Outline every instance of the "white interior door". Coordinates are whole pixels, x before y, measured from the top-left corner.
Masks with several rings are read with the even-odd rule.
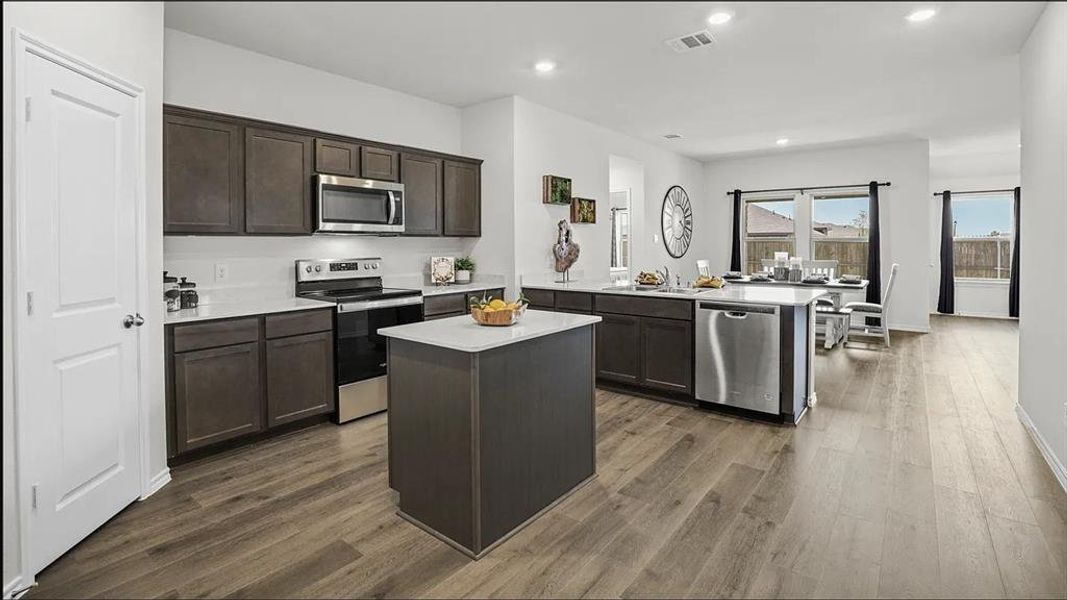
[[[22,185],[17,209],[19,216],[19,282],[27,295],[19,323],[18,361],[19,431],[23,486],[31,486],[27,542],[30,567],[38,572],[138,497],[140,490],[138,327],[124,327],[125,315],[136,313],[137,271],[137,187],[139,178],[137,104],[132,96],[34,54],[26,54],[24,78],[28,109],[20,152]]]

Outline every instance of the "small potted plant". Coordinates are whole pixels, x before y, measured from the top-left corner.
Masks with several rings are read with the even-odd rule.
[[[468,257],[455,258],[455,282],[461,284],[470,283],[472,273],[475,269],[476,266],[473,260],[468,256]]]

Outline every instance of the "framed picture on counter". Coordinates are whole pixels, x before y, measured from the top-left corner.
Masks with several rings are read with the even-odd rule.
[[[430,270],[431,282],[434,284],[446,284],[455,282],[455,270],[454,257],[431,257],[430,262]]]

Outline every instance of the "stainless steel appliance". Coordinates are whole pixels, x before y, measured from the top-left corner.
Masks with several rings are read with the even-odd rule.
[[[317,174],[316,179],[317,232],[330,233],[403,233],[405,220],[404,189],[403,184],[356,178]]]
[[[376,333],[380,327],[423,321],[423,299],[420,290],[388,288],[382,286],[382,262],[380,258],[296,260],[296,296],[337,304],[334,323],[335,347],[335,373],[338,390],[336,421],[340,423],[385,410],[387,405],[386,371],[386,339]]]
[[[697,400],[776,415],[781,414],[780,391],[780,352],[779,307],[774,306],[721,303],[717,302],[698,302],[696,316],[696,338],[695,359]]]

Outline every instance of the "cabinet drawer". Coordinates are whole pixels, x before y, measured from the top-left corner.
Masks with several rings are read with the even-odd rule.
[[[467,311],[466,298],[468,297],[463,293],[428,296],[424,298],[424,316],[429,317],[438,315],[453,314],[461,314]]]
[[[529,301],[532,308],[539,309],[547,309],[552,310],[555,306],[555,292],[550,290],[523,288],[523,294]]]
[[[690,301],[659,298],[638,298],[621,295],[597,294],[596,299],[596,311],[600,312],[685,320],[692,320],[694,303]]]
[[[333,311],[326,309],[313,310],[269,315],[265,317],[265,330],[266,338],[270,339],[333,330]]]
[[[557,291],[555,294],[555,308],[572,312],[592,312],[593,302],[593,298],[592,294],[579,292],[573,292]]]
[[[179,353],[193,350],[259,341],[259,328],[258,317],[236,319],[210,322],[201,324],[183,325],[174,326],[173,330],[174,352]]]

